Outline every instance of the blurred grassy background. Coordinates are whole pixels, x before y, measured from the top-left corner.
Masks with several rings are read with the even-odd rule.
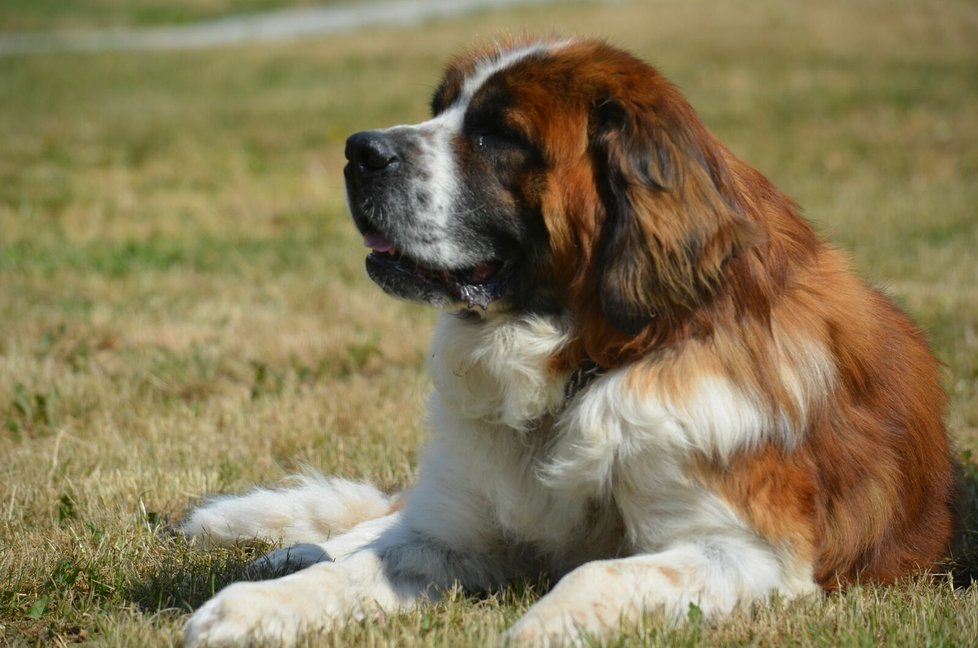
[[[651,60],[682,88],[709,126],[733,149],[794,197],[826,236],[851,252],[861,272],[885,288],[926,328],[946,369],[950,428],[962,451],[978,450],[978,5],[969,0],[830,0],[806,4],[664,0],[659,2],[574,3],[481,14],[407,30],[377,29],[312,41],[187,52],[0,57],[0,492],[0,643],[172,644],[185,611],[236,574],[258,547],[197,555],[159,533],[202,494],[274,482],[306,466],[399,488],[411,479],[427,383],[422,371],[433,314],[386,298],[363,277],[361,244],[346,216],[342,187],[342,144],[349,132],[421,118],[446,56],[509,30],[602,36]],[[866,589],[766,611],[716,627],[670,629],[653,621],[629,641],[827,645],[968,643],[978,635],[978,593],[918,583],[890,590]],[[0,30],[167,23],[295,3],[286,0],[40,3],[15,0],[0,7]],[[432,644],[485,643],[530,601],[519,590],[484,602],[456,597],[431,611],[340,632],[337,642]]]
[[[350,0],[262,0],[73,0],[69,2],[62,0],[5,0],[0,12],[0,32],[133,27],[152,27],[164,25],[177,25],[241,14],[296,7],[349,4]],[[364,4],[370,4],[373,0],[358,0]]]

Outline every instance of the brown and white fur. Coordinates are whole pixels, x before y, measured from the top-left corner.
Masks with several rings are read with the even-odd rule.
[[[350,212],[370,248],[368,274],[390,294],[442,307],[431,354],[430,440],[422,456],[418,481],[395,505],[369,485],[312,477],[292,488],[214,499],[192,513],[182,530],[218,542],[263,535],[294,546],[268,555],[267,564],[303,568],[276,580],[231,584],[197,611],[184,628],[187,646],[233,644],[256,640],[290,643],[300,634],[356,619],[411,610],[457,584],[470,591],[494,590],[515,579],[545,574],[557,583],[506,634],[508,640],[542,644],[576,641],[583,634],[606,638],[653,609],[681,621],[692,602],[711,617],[779,595],[791,598],[860,581],[887,583],[940,563],[951,531],[952,479],[938,368],[920,331],[889,300],[854,276],[844,256],[818,239],[789,198],[715,139],[672,85],[645,63],[600,42],[574,40],[512,41],[457,58],[447,69],[426,123],[355,134],[347,143]]]

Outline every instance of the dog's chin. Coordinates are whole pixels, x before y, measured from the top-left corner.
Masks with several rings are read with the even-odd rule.
[[[397,297],[413,301],[424,302],[440,308],[450,308],[456,306],[486,310],[492,304],[507,297],[510,280],[510,270],[504,261],[491,260],[472,267],[450,270],[432,268],[416,261],[391,248],[384,252],[376,251],[369,254],[366,260],[366,269],[369,277],[387,293]]]

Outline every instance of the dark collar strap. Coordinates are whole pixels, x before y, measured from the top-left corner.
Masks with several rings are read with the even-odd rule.
[[[574,372],[573,372],[565,385],[565,403],[571,400],[578,394],[589,386],[594,380],[602,375],[604,371],[601,367],[588,358],[585,358]]]

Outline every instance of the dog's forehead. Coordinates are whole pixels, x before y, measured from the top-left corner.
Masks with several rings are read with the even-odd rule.
[[[553,54],[572,43],[572,38],[563,40],[544,40],[494,46],[488,49],[463,55],[455,59],[448,67],[433,100],[433,107],[436,112],[451,107],[465,108],[473,97],[493,75],[511,67],[526,59],[546,54]]]

